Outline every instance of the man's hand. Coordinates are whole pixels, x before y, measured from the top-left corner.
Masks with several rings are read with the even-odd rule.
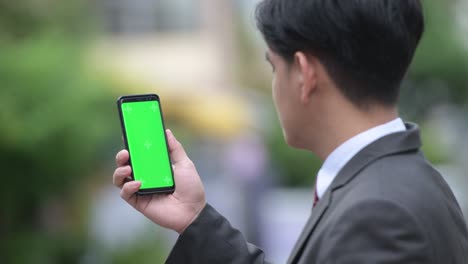
[[[117,187],[121,188],[121,197],[137,210],[155,223],[163,227],[174,230],[180,234],[196,219],[206,203],[204,189],[197,171],[193,163],[186,154],[181,144],[179,143],[170,130],[166,130],[166,132],[171,159],[173,163],[173,168],[176,188],[174,194],[162,194],[139,196],[135,194],[141,186],[141,182],[137,181],[131,181],[131,168],[128,164],[129,155],[127,150],[123,150],[118,153],[116,157],[117,168],[113,175],[113,182]]]

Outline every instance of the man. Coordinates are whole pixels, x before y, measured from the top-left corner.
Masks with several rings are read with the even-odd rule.
[[[418,128],[415,124],[405,123],[398,117],[397,104],[399,88],[421,37],[424,27],[421,2],[416,0],[265,0],[256,8],[257,24],[269,47],[267,58],[274,70],[273,95],[286,142],[293,147],[309,150],[323,159],[324,163],[317,176],[314,209],[289,259],[290,263],[468,263],[468,232],[462,213],[449,187],[436,170],[428,163],[419,149],[421,145]],[[133,194],[141,187],[139,182],[127,181],[132,169],[127,165],[128,152],[122,151],[117,154],[118,167],[114,174],[114,184],[122,188],[121,197],[155,223],[178,232],[180,236],[166,263],[264,263],[264,253],[256,247],[246,242],[240,232],[230,226],[227,220],[206,203],[203,187],[194,165],[171,132],[167,131],[169,146],[174,168],[176,187],[174,194],[138,197]]]

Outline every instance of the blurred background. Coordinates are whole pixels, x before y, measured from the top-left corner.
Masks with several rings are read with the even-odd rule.
[[[273,263],[284,263],[310,211],[314,176],[322,163],[311,154],[289,148],[284,142],[271,98],[271,69],[264,60],[265,45],[255,27],[253,13],[257,0],[98,0],[90,1],[30,0],[14,1],[0,0],[0,162],[2,178],[0,186],[0,263],[123,263],[163,263],[177,237],[174,232],[164,230],[149,222],[120,199],[119,190],[112,185],[115,153],[123,147],[115,103],[117,96],[125,94],[157,93],[161,96],[167,127],[172,129],[194,161],[205,184],[208,201],[244,233],[248,240],[262,247]],[[418,122],[422,128],[425,153],[444,175],[454,191],[467,217],[468,215],[468,117],[468,0],[448,1],[424,0],[428,28],[402,89],[401,114],[405,119]]]

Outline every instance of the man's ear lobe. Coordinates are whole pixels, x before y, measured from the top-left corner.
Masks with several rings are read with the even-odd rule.
[[[315,90],[317,83],[317,77],[316,75],[317,71],[315,61],[315,57],[306,54],[302,52],[295,52],[295,61],[297,68],[299,77],[300,85],[300,98],[302,103],[307,104],[310,100],[310,98]]]

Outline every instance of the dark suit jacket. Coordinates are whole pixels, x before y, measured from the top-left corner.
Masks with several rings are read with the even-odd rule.
[[[468,231],[460,208],[450,189],[442,177],[426,160],[419,150],[421,144],[417,125],[407,124],[407,131],[388,135],[374,142],[362,150],[348,162],[340,172],[313,211],[287,263],[354,263],[358,264],[391,263],[460,264],[468,264]],[[240,232],[230,226],[227,220],[214,210],[211,206],[207,205],[198,217],[179,238],[166,263],[179,263],[183,264],[200,263],[265,263],[264,254],[260,249],[246,242]]]

